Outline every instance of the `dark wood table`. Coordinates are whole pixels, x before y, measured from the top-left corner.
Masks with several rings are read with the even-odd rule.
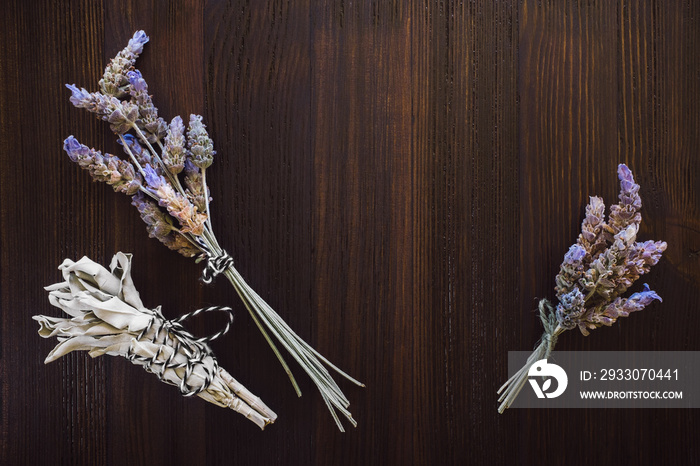
[[[667,240],[668,251],[646,279],[665,301],[586,337],[571,331],[560,339],[558,349],[576,351],[617,350],[700,351],[700,24],[700,2],[516,1],[484,2],[254,1],[7,1],[0,16],[0,306],[0,464],[442,465],[447,464],[698,464],[698,410],[511,410],[498,416],[496,390],[507,377],[507,351],[531,349],[542,332],[534,312],[537,298],[554,298],[554,278],[567,247],[576,240],[589,194],[617,202],[617,163],[628,163],[641,185],[644,219],[639,238]],[[152,37],[138,63],[163,117],[201,112],[219,151],[209,177],[215,231],[246,279],[298,333],[339,366],[367,384],[365,390],[341,381],[359,427],[339,434],[317,391],[296,365],[292,365],[305,396],[297,399],[283,371],[228,283],[221,279],[209,287],[198,281],[202,267],[151,240],[128,198],[92,181],[62,153],[62,140],[70,134],[93,146],[120,153],[108,126],[70,105],[64,82],[94,90],[107,62],[139,28]],[[56,342],[39,339],[32,314],[58,315],[41,287],[60,281],[59,262],[86,256],[105,264],[117,250],[134,253],[134,278],[145,302],[171,318],[205,305],[228,304],[238,312],[232,332],[212,345],[221,364],[277,411],[280,420],[263,432],[237,414],[181,395],[123,359],[74,353],[44,367],[43,360]],[[195,333],[206,334],[222,323],[205,317],[190,324]]]

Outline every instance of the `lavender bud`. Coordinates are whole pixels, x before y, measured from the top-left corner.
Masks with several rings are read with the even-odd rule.
[[[205,198],[205,188],[199,168],[192,163],[188,158],[185,162],[185,176],[184,180],[186,188],[186,193],[187,197],[198,210],[200,212],[207,213],[207,206]]]
[[[587,252],[585,248],[578,244],[573,244],[565,255],[564,260],[560,267],[560,273],[555,277],[557,296],[561,299],[562,296],[572,291],[582,274],[584,270],[582,262],[586,256]]]
[[[64,149],[72,161],[78,163],[81,168],[88,170],[94,180],[104,182],[112,186],[115,191],[124,193],[128,195],[132,195],[139,191],[142,185],[141,177],[135,171],[133,165],[114,156],[109,154],[104,154],[79,143],[73,136],[69,136],[64,142]]]
[[[643,291],[632,294],[625,304],[624,309],[629,312],[633,312],[641,310],[655,300],[659,300],[661,303],[662,298],[645,283],[643,286]]]
[[[586,208],[586,215],[581,226],[581,233],[578,239],[578,244],[584,247],[588,255],[592,259],[596,258],[599,253],[605,249],[609,235],[606,229],[607,226],[604,220],[604,214],[605,206],[603,200],[597,196],[592,196]]]
[[[634,246],[633,252],[631,252],[630,257],[633,260],[641,261],[641,264],[645,272],[649,270],[651,266],[656,265],[660,259],[662,254],[667,249],[667,244],[662,241],[654,241],[650,240],[642,243],[636,243]]]
[[[152,144],[166,135],[167,126],[164,120],[158,116],[158,110],[154,105],[151,97],[148,93],[148,87],[139,70],[128,71],[127,76],[130,86],[129,90],[133,103],[138,106],[139,111],[141,118],[137,120],[137,125],[142,129],[146,131],[147,138]]]
[[[133,36],[129,41],[127,47],[133,55],[137,56],[141,54],[144,46],[149,40],[149,38],[143,30],[140,30],[135,32]]]
[[[619,204],[611,206],[608,224],[615,233],[632,224],[637,224],[641,223],[641,214],[638,212],[642,205],[641,198],[638,194],[640,187],[634,180],[632,173],[626,165],[620,164],[618,167],[618,177],[620,181],[621,189],[619,196],[620,201]]]
[[[146,165],[143,169],[144,174],[146,182],[149,188],[156,191],[162,187],[162,185],[167,184],[167,181],[154,170],[151,165]]]
[[[584,296],[578,288],[574,288],[572,291],[564,295],[560,299],[560,304],[557,306],[556,315],[558,321],[561,326],[567,329],[572,329],[579,325],[582,316],[587,311],[584,307],[585,300]]]
[[[65,84],[65,86],[73,93],[69,100],[75,107],[80,108],[91,108],[94,104],[94,99],[92,94],[83,88],[79,88],[75,85]]]
[[[213,149],[213,144],[207,132],[201,116],[192,114],[190,118],[189,126],[187,135],[188,141],[188,145],[193,163],[201,169],[206,169],[213,163],[213,157],[216,153]]]
[[[196,236],[202,235],[204,230],[204,223],[208,216],[198,212],[196,207],[184,196],[175,191],[170,183],[162,176],[157,174],[155,170],[150,165],[143,168],[147,184],[153,193],[157,196],[159,205],[166,208],[169,214],[178,221],[181,226],[181,233],[191,233]]]
[[[161,211],[159,207],[142,193],[139,193],[132,198],[132,203],[138,210],[143,221],[146,223],[149,237],[158,239],[164,243],[166,236],[172,232],[173,228],[167,214]]]
[[[127,88],[129,85],[127,74],[133,67],[137,58],[142,52],[144,44],[148,42],[149,38],[144,31],[137,31],[124,49],[118,53],[116,57],[112,59],[106,68],[103,77],[99,83],[101,89],[106,95],[118,98],[124,97],[128,93]]]
[[[174,230],[169,216],[164,212],[151,200],[141,193],[137,193],[132,199],[132,205],[136,206],[139,212],[141,217],[146,224],[149,237],[158,239],[160,241],[170,249],[174,250],[187,257],[192,257],[200,251],[195,247],[180,234]]]
[[[126,74],[128,80],[131,85],[131,89],[132,95],[135,93],[148,93],[148,87],[146,82],[143,78],[141,72],[138,70],[134,70],[130,71]]]
[[[576,266],[582,261],[586,254],[586,249],[577,244],[571,246],[569,250],[565,255],[564,262],[569,265]]]
[[[171,122],[165,138],[165,146],[163,154],[163,161],[165,165],[171,173],[176,174],[180,173],[183,169],[185,165],[186,154],[185,141],[185,128],[180,116],[176,116]]]
[[[80,144],[74,136],[70,135],[69,137],[64,140],[64,150],[68,155],[71,161],[78,163],[82,159],[88,156],[90,149],[86,146]]]
[[[651,290],[647,284],[644,284],[643,290],[644,291],[632,294],[628,299],[617,299],[606,307],[601,314],[608,317],[614,321],[619,317],[627,317],[630,313],[639,311],[641,310],[655,300],[662,301],[661,297],[655,292]]]
[[[123,134],[130,130],[136,122],[138,115],[138,107],[128,102],[121,102],[113,98],[112,105],[108,108],[109,113],[102,118],[110,123],[110,128],[117,134]]]
[[[78,89],[76,86],[67,84],[66,87],[71,90],[72,94],[70,100],[76,107],[85,109],[95,114],[101,119],[109,122],[113,131],[118,134],[122,134],[129,130],[136,120],[138,116],[138,108],[134,105],[128,102],[123,102],[116,98],[99,93],[90,93],[83,89]]]

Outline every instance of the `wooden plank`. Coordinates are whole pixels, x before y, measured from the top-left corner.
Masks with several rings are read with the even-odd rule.
[[[517,82],[517,4],[462,4],[436,3],[425,9],[418,1],[413,7],[414,113],[414,140],[416,159],[416,264],[414,271],[416,322],[414,330],[416,395],[416,423],[413,434],[417,464],[430,464],[437,455],[444,464],[463,464],[473,459],[473,446],[491,444],[495,409],[494,388],[506,371],[501,356],[508,346],[502,332],[508,337],[517,331],[517,288],[506,284],[517,281],[518,219],[518,157]],[[480,455],[484,463],[504,463],[505,448],[483,450]]]
[[[214,225],[221,242],[234,257],[241,273],[251,285],[302,338],[315,346],[312,330],[316,318],[313,300],[313,255],[312,232],[313,162],[310,140],[310,22],[308,1],[284,2],[208,1],[205,10],[205,61],[207,114],[220,151],[221,161],[213,194],[217,199],[214,214],[219,221]],[[253,431],[248,424],[221,412],[211,414],[209,428],[219,432],[207,441],[208,459],[216,464],[312,464],[313,408],[320,397],[306,375],[279,344],[304,394],[298,398],[278,361],[228,284],[221,284],[225,289],[224,302],[239,308],[233,342],[220,349],[222,363],[230,365],[243,382],[277,412],[279,420],[263,432]]]
[[[414,347],[410,344],[414,315],[412,307],[413,227],[412,217],[413,169],[411,139],[410,22],[409,11],[401,1],[380,4],[356,3],[319,4],[312,9],[313,33],[312,129],[315,169],[314,225],[315,269],[314,295],[317,307],[315,331],[319,347],[343,369],[367,384],[366,389],[359,389],[346,382],[341,383],[351,402],[351,410],[360,425],[343,436],[335,433],[327,413],[318,401],[315,428],[316,460],[318,464],[410,464],[413,455],[411,435],[414,401],[412,396]]]
[[[102,198],[102,191],[66,164],[61,149],[63,139],[69,134],[70,111],[64,84],[69,79],[78,79],[97,69],[101,60],[101,4],[92,2],[53,3],[41,2],[7,2],[3,16],[0,109],[2,166],[1,201],[2,218],[0,288],[2,295],[2,358],[0,364],[2,377],[2,464],[38,464],[46,460],[45,451],[51,451],[54,459],[65,460],[79,447],[86,462],[103,463],[107,447],[106,434],[94,428],[105,423],[106,364],[84,360],[84,355],[67,356],[64,361],[44,367],[43,361],[53,344],[38,340],[36,323],[30,319],[33,313],[51,312],[43,287],[61,279],[56,269],[65,256],[87,248],[102,231],[104,217],[98,206],[84,201]],[[88,117],[77,117],[83,128],[97,127]],[[61,59],[81,54],[81,61]],[[68,210],[58,211],[61,205],[74,206]],[[43,441],[43,448],[36,448],[36,439]],[[75,23],[86,23],[88,27],[75,28]],[[83,233],[76,236],[74,227]]]

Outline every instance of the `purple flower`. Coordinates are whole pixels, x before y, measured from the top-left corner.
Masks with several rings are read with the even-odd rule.
[[[211,165],[213,161],[213,157],[216,153],[213,149],[213,144],[209,136],[205,126],[202,122],[202,116],[191,114],[190,117],[189,126],[187,135],[188,143],[193,163],[201,169],[205,169]]]
[[[618,317],[627,317],[630,313],[642,310],[645,307],[655,300],[662,301],[662,298],[655,292],[651,290],[647,284],[644,284],[644,288],[642,292],[635,293],[627,299],[618,298],[612,303],[606,306],[603,312],[597,317],[600,319],[604,316],[610,319],[614,322]]]
[[[149,41],[149,38],[143,30],[139,30],[134,33],[133,37],[129,40],[128,47],[132,53],[136,55],[141,54],[143,50],[143,46]]]
[[[147,225],[147,229],[150,237],[159,239],[160,241],[165,242],[165,237],[171,233],[173,229],[172,225],[169,221],[168,217],[155,203],[139,192],[132,199],[132,203],[138,210],[142,219]]]
[[[647,273],[659,260],[667,244],[662,241],[635,242],[641,221],[639,187],[635,182],[632,173],[626,165],[620,163],[618,170],[620,185],[619,203],[611,207],[608,222],[604,218],[604,204],[601,198],[591,197],[582,226],[582,231],[577,241],[566,254],[556,279],[556,292],[560,302],[556,309],[556,315],[561,326],[568,329],[577,326],[586,336],[589,330],[605,325],[612,325],[618,317],[624,317],[643,308],[659,296],[645,285],[644,290],[625,299],[620,296],[643,274]]]
[[[111,105],[106,108],[105,114],[102,119],[111,123],[110,127],[116,134],[123,134],[130,130],[135,123],[138,117],[138,108],[137,106],[125,101],[120,101],[114,97],[110,99]]]
[[[656,241],[651,240],[640,243],[635,243],[634,248],[634,253],[630,254],[631,258],[633,258],[642,261],[644,265],[653,266],[659,261],[662,254],[667,249],[667,244],[662,241]]]
[[[154,190],[158,190],[165,181],[161,176],[157,174],[155,170],[149,165],[146,165],[143,169],[146,182],[148,186]]]
[[[586,256],[587,252],[585,248],[578,244],[573,244],[566,254],[562,263],[558,274],[555,279],[556,285],[557,297],[561,300],[563,296],[572,291],[584,271],[582,261]]]
[[[637,194],[641,186],[635,183],[633,175],[630,169],[625,164],[620,164],[618,167],[618,177],[620,181],[621,188],[620,201],[629,201],[630,204],[637,201],[638,197]],[[641,200],[639,200],[640,204],[639,207],[641,207]]]
[[[572,291],[560,297],[560,303],[557,307],[556,312],[556,316],[558,321],[561,326],[567,329],[571,329],[576,327],[581,319],[582,315],[586,313],[586,309],[584,308],[585,298],[581,291],[575,287]]]
[[[582,234],[578,242],[588,249],[590,249],[591,245],[596,241],[604,223],[604,212],[605,206],[603,200],[600,198],[595,196],[591,196],[590,201],[586,208],[586,215],[582,224]]]
[[[90,149],[78,142],[78,140],[72,135],[71,135],[64,140],[64,150],[68,155],[72,162],[77,162],[81,157],[85,157]]]
[[[640,186],[635,183],[632,173],[626,165],[620,164],[618,167],[618,176],[621,188],[619,196],[620,202],[616,205],[611,206],[608,225],[610,226],[613,234],[627,227],[632,224],[637,224],[641,223],[641,214],[638,212],[642,205],[641,198],[639,195]]]
[[[75,85],[66,84],[65,86],[72,92],[72,96],[70,97],[70,101],[75,107],[80,108],[85,108],[90,107],[93,103],[94,99],[92,94],[83,88],[79,88]]]
[[[185,128],[180,116],[175,116],[171,122],[165,138],[165,145],[163,155],[163,162],[171,173],[178,174],[183,170],[187,153],[185,146]]]
[[[139,128],[146,131],[149,142],[154,143],[164,137],[167,129],[167,125],[163,119],[158,116],[158,110],[154,105],[151,97],[148,93],[148,87],[139,70],[131,70],[126,73],[126,78],[129,84],[128,91],[131,96],[131,102],[137,106],[141,117],[136,122]]]
[[[110,154],[103,154],[99,151],[90,148],[78,142],[73,136],[69,136],[64,142],[64,149],[72,161],[76,163],[83,169],[87,170],[95,181],[105,182],[113,187],[115,191],[121,192],[131,195],[135,194],[141,188],[141,178],[136,174],[132,164]]]
[[[126,75],[133,67],[137,58],[143,49],[143,45],[148,42],[148,38],[143,31],[137,31],[129,42],[129,44],[112,59],[105,69],[103,77],[99,82],[100,88],[105,95],[121,98],[128,93],[129,82]]]
[[[570,247],[569,251],[565,255],[564,262],[569,265],[575,265],[583,260],[586,254],[586,250],[581,246],[577,244],[575,244]]]
[[[648,305],[655,300],[662,302],[662,298],[654,291],[650,289],[649,285],[645,283],[643,286],[643,291],[632,294],[624,305],[625,309],[629,312],[639,311]]]
[[[134,70],[127,73],[127,78],[132,87],[134,91],[139,92],[148,92],[148,87],[146,82],[143,78],[141,72],[138,70]]]

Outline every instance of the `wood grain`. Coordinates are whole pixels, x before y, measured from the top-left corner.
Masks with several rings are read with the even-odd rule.
[[[560,350],[700,350],[694,330],[700,326],[700,69],[700,4],[694,2],[625,1],[383,2],[242,0],[13,2],[5,2],[0,41],[0,464],[238,464],[242,465],[605,464],[694,464],[698,456],[696,410],[513,410],[497,415],[496,390],[506,378],[508,351],[531,349],[541,332],[533,312],[537,298],[553,297],[553,280],[564,253],[576,237],[589,195],[617,201],[616,164],[628,163],[640,184],[644,218],[640,238],[667,240],[669,249],[647,279],[665,301],[586,338],[569,332],[558,341]],[[89,180],[60,150],[67,135],[117,154],[118,148],[107,126],[69,105],[65,82],[94,89],[105,64],[139,28],[152,37],[138,63],[163,117],[202,113],[218,152],[210,177],[214,230],[245,278],[299,334],[333,362],[366,384],[362,389],[339,379],[359,426],[339,433],[317,392],[297,365],[291,364],[304,395],[299,398],[231,287],[222,280],[207,288],[198,281],[201,267],[150,240],[129,199]],[[237,414],[187,398],[121,359],[74,353],[46,366],[41,363],[55,342],[38,339],[33,314],[57,315],[41,287],[57,281],[60,261],[86,255],[105,264],[118,249],[134,253],[134,278],[145,302],[172,317],[206,305],[223,304],[236,308],[235,327],[213,347],[221,364],[280,414],[278,422],[261,432]],[[202,319],[189,324],[198,335],[214,331],[221,322]]]

